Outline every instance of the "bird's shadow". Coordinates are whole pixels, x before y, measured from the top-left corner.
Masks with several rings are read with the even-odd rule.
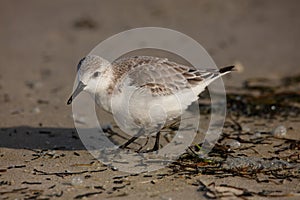
[[[82,143],[77,133],[75,128],[63,128],[41,127],[18,126],[16,127],[0,128],[1,139],[0,142],[0,148],[25,149],[37,149],[58,150],[82,150],[86,149]]]
[[[67,128],[45,127],[15,126],[17,127],[10,127],[0,128],[0,134],[1,138],[0,143],[0,148],[21,149],[27,149],[34,150],[32,149],[53,150],[64,150],[68,151],[77,150],[87,150],[82,141],[86,141],[85,139],[80,137],[75,128]],[[100,132],[95,132],[95,129],[85,129],[85,135],[92,133],[92,137],[97,141],[97,139],[106,138],[115,144],[118,145],[122,144],[128,140],[131,136],[125,136],[111,130],[103,130],[107,134],[100,134]],[[133,142],[133,144],[140,146],[141,144]],[[88,141],[91,142],[91,140]]]

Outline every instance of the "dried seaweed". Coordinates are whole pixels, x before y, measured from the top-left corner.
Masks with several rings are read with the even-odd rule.
[[[288,77],[281,79],[278,84],[265,84],[265,82],[271,81],[266,79],[250,79],[245,81],[243,88],[237,89],[240,91],[245,91],[242,93],[227,93],[227,108],[229,108],[229,112],[236,115],[251,117],[273,118],[277,116],[288,117],[296,117],[300,115],[300,95],[299,90],[297,86],[299,83],[299,75],[295,75],[297,76]],[[209,114],[211,111],[210,104],[206,103],[201,103],[200,100],[199,107],[202,114]],[[287,86],[295,86],[294,89],[284,90],[279,87],[285,87]],[[208,95],[201,95],[205,98],[208,98]]]
[[[68,176],[82,174],[87,173],[91,173],[102,172],[107,170],[107,168],[103,169],[97,170],[87,170],[75,172],[47,172],[35,169],[32,170],[40,175],[54,175],[59,177],[63,177]]]
[[[271,118],[275,116],[285,116],[287,115],[297,117],[300,113],[300,108],[286,103],[286,99],[292,100],[293,96],[295,102],[300,102],[300,94],[294,93],[280,93],[275,95],[273,94],[262,95],[257,97],[252,95],[246,94],[228,94],[227,97],[228,104],[227,106],[230,110],[230,112],[236,115],[241,115],[249,117],[257,116],[265,118]]]
[[[259,196],[262,197],[291,197],[300,196],[300,193],[285,193],[281,191],[262,190],[258,192],[252,191],[248,189],[229,185],[227,184],[223,184],[217,185],[213,182],[208,184],[205,183],[200,180],[198,180],[199,189],[197,190],[200,192],[204,192],[204,196],[210,199],[223,198],[227,197],[228,198],[232,198],[236,197],[243,198]]]
[[[103,193],[101,192],[103,191],[99,191],[95,192],[91,192],[83,194],[78,195],[73,198],[75,199],[80,199],[89,197],[95,195]]]
[[[39,182],[35,182],[23,181],[22,184],[35,185],[39,185],[43,183]]]
[[[5,191],[0,191],[0,193],[1,195],[6,194],[13,193],[25,190],[29,189],[27,188],[29,187],[25,187],[23,188],[19,188],[11,190]]]

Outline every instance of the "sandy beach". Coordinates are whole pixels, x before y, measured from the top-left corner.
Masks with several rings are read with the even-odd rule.
[[[161,200],[192,199],[300,199],[300,92],[300,58],[299,54],[300,36],[300,2],[295,0],[287,1],[276,0],[222,1],[215,0],[159,1],[136,1],[132,0],[116,1],[66,1],[27,1],[5,0],[0,2],[1,45],[0,50],[0,181],[0,199],[157,199]],[[206,49],[218,66],[236,65],[238,71],[222,78],[227,92],[227,117],[221,137],[207,160],[198,158],[190,151],[168,167],[148,173],[132,174],[118,171],[106,166],[92,156],[81,142],[74,126],[71,107],[66,105],[67,100],[72,91],[78,61],[92,50],[98,43],[115,34],[129,29],[146,26],[161,27],[177,30],[195,39]],[[202,124],[208,123],[209,109],[207,95],[202,94],[199,101],[200,110],[204,117]],[[193,145],[194,154],[199,150]]]

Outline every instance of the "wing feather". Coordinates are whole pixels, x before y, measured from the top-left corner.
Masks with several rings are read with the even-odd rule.
[[[150,92],[154,96],[163,96],[170,95],[176,93],[185,89],[189,89],[198,86],[199,84],[207,82],[215,77],[220,75],[219,71],[213,69],[199,70],[193,69],[190,67],[172,62],[166,58],[162,58],[147,56],[137,56],[131,57],[122,58],[112,63],[113,68],[116,80],[125,79],[129,82],[130,86],[134,86],[142,92]]]

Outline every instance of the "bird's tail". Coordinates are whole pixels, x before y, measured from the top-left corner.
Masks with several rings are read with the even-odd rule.
[[[212,76],[207,79],[206,82],[206,86],[207,86],[212,82],[218,78],[226,74],[232,72],[230,71],[234,71],[234,66],[228,66],[224,67],[213,73],[212,72]]]
[[[228,66],[221,68],[219,71],[219,73],[223,75],[225,73],[227,73],[233,71],[235,66]]]

